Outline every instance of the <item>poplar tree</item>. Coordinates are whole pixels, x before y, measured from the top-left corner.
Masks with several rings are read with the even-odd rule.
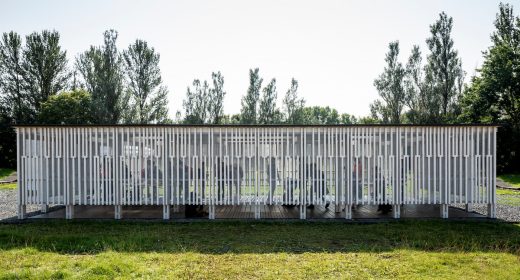
[[[83,79],[85,87],[92,94],[93,111],[96,118],[95,122],[99,124],[115,124],[121,121],[127,104],[129,100],[129,96],[124,94],[122,63],[116,44],[118,33],[114,30],[108,30],[104,32],[104,45],[99,47],[92,46],[76,59],[76,67]]]
[[[208,114],[209,120],[207,121],[211,124],[220,124],[224,115],[224,111],[223,102],[226,93],[223,88],[224,84],[224,78],[219,70],[217,73],[213,72],[212,75],[212,82],[213,86],[210,90],[210,96],[208,102],[209,102],[208,107]]]
[[[129,46],[127,50],[123,51],[124,71],[127,82],[127,90],[129,94],[130,103],[128,112],[131,114],[125,114],[125,122],[142,124],[153,123],[164,123],[168,118],[167,98],[168,90],[162,83],[161,71],[159,65],[160,55],[143,40],[137,40]]]
[[[300,124],[303,120],[302,113],[305,106],[305,100],[298,95],[298,81],[293,78],[291,81],[291,85],[289,89],[286,93],[283,100],[283,108],[285,116],[286,122],[289,124]]]
[[[249,70],[249,86],[248,90],[246,94],[242,99],[241,118],[241,123],[246,124],[257,124],[257,109],[260,93],[261,87],[263,80],[259,75],[259,69],[255,68],[254,70],[252,69]]]
[[[433,94],[436,96],[431,98],[428,107],[433,113],[438,113],[438,117],[433,114],[432,118],[438,118],[439,121],[444,122],[449,121],[458,110],[457,106],[462,90],[464,78],[461,61],[458,56],[458,51],[454,49],[454,42],[451,36],[453,25],[453,18],[442,12],[436,22],[430,26],[430,36],[426,41],[430,52],[427,58],[426,73],[425,82],[427,87],[426,90],[430,90],[429,94]]]
[[[388,52],[385,59],[387,65],[386,65],[382,74],[374,81],[374,85],[378,91],[381,99],[377,100],[371,104],[371,111],[373,116],[381,120],[385,123],[399,124],[402,120],[401,116],[405,105],[405,92],[403,84],[405,73],[405,71],[402,65],[398,60],[399,52],[399,41],[390,42]]]
[[[27,97],[24,91],[24,82],[22,66],[22,41],[20,35],[12,31],[8,33],[3,33],[0,43],[0,102],[4,107],[4,113],[16,123],[24,123],[29,122],[29,106]]]
[[[279,122],[279,112],[276,107],[277,92],[276,87],[276,79],[273,78],[267,86],[263,90],[263,94],[259,103],[258,124],[273,124]]]
[[[26,45],[23,51],[23,58],[22,67],[24,83],[24,87],[27,95],[28,101],[35,116],[40,110],[41,103],[45,102],[49,97],[66,88],[71,73],[67,69],[67,62],[66,53],[59,44],[60,36],[57,31],[51,31],[45,30],[40,33],[34,32],[26,37]]]
[[[188,124],[203,124],[207,123],[208,117],[208,112],[210,93],[210,88],[209,83],[205,81],[201,83],[199,79],[195,79],[192,84],[193,88],[188,87],[185,100],[183,101],[183,105],[185,112],[185,117],[184,122]]]

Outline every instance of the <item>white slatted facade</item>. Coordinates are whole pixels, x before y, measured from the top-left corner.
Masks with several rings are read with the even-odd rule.
[[[487,204],[493,215],[495,201],[496,127],[492,126],[159,126],[17,126],[19,192],[20,217],[24,217],[25,205],[113,205],[117,207],[128,205],[163,205],[169,214],[168,207],[176,205],[210,205],[210,218],[215,205],[245,205],[286,204],[299,205],[302,210],[307,205],[322,205],[391,204],[395,206],[413,204]],[[301,211],[301,218],[305,218],[305,211]]]

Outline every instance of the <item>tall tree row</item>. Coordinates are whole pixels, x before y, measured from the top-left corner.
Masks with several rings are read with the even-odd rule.
[[[21,37],[15,32],[3,33],[0,45],[0,96],[3,106],[9,108],[9,116],[15,123],[35,123],[42,104],[51,96],[66,88],[70,75],[67,66],[66,52],[61,47],[59,43],[60,37],[58,32],[45,30],[40,33],[35,32],[25,37],[25,45],[23,45]]]
[[[213,72],[211,76],[212,80],[212,84],[205,80],[201,83],[198,79],[194,80],[192,84],[192,88],[188,87],[185,100],[183,102],[184,114],[184,118],[183,122],[187,124],[222,124],[224,117],[224,108],[223,103],[226,93],[224,90],[224,78],[219,70],[218,72]]]
[[[453,25],[453,19],[442,12],[436,22],[430,26],[430,37],[426,39],[429,52],[426,61],[426,65],[422,66],[421,52],[418,46],[414,46],[405,67],[399,61],[399,45],[397,41],[389,44],[389,50],[385,58],[386,64],[384,72],[373,82],[381,97],[371,105],[372,116],[384,123],[399,123],[406,122],[427,124],[432,123],[448,123],[456,121],[457,117],[460,112],[459,100],[462,93],[465,74],[462,68],[462,64],[457,51],[454,47],[454,42],[451,36]]]

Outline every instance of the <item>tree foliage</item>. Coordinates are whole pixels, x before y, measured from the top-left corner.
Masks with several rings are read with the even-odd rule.
[[[298,81],[293,78],[291,81],[291,85],[289,89],[286,93],[283,100],[283,107],[285,118],[287,124],[298,124],[302,122],[303,118],[303,109],[305,106],[305,100],[298,95]]]
[[[129,46],[127,50],[123,51],[124,71],[127,83],[127,91],[129,95],[129,104],[128,113],[123,115],[126,123],[135,123],[139,124],[156,123],[164,123],[168,119],[167,97],[168,91],[166,87],[162,85],[162,79],[159,65],[160,55],[143,40],[137,40]]]
[[[514,16],[513,7],[507,4],[500,4],[495,23],[495,30],[491,36],[493,45],[484,53],[484,60],[482,68],[478,70],[478,75],[472,78],[472,82],[465,92],[462,101],[462,113],[459,119],[460,121],[480,123],[499,123],[503,126],[498,130],[498,155],[497,166],[499,172],[517,172],[520,168],[520,19]]]
[[[458,51],[454,49],[454,42],[451,36],[453,25],[453,18],[442,12],[436,22],[430,26],[430,36],[426,41],[430,52],[427,58],[427,64],[425,70],[426,73],[425,78],[426,88],[431,92],[424,92],[432,98],[428,98],[428,108],[432,113],[429,119],[435,119],[440,122],[449,122],[454,119],[458,112],[458,100],[462,92],[465,73],[462,68],[462,63],[458,56]]]
[[[255,68],[254,70],[252,69],[249,70],[249,87],[246,94],[242,99],[241,118],[241,123],[246,124],[257,124],[257,110],[260,93],[261,88],[263,80],[259,75],[259,69]]]
[[[16,123],[30,123],[30,108],[28,98],[24,88],[24,73],[22,67],[23,54],[22,53],[22,41],[20,35],[12,31],[8,33],[3,33],[0,43],[0,102],[3,106],[5,116]]]
[[[213,124],[222,124],[222,119],[224,115],[224,108],[223,103],[226,93],[223,88],[224,84],[224,78],[220,71],[212,73],[212,80],[213,86],[210,90],[210,94],[208,108],[208,123]]]
[[[34,32],[26,37],[26,46],[23,51],[24,59],[22,65],[24,81],[24,85],[28,94],[28,100],[32,109],[36,114],[39,112],[41,104],[51,96],[66,88],[70,74],[67,68],[67,63],[66,52],[62,50],[59,44],[60,36],[58,32],[45,30],[40,33]]]
[[[95,123],[100,124],[114,124],[119,123],[122,119],[123,113],[129,100],[127,95],[124,94],[123,82],[124,78],[121,59],[117,49],[116,42],[118,35],[117,31],[113,30],[104,31],[104,45],[99,47],[92,46],[76,59],[76,67],[78,71],[82,76],[85,88],[92,94],[93,107],[93,112],[96,118]]]
[[[207,123],[208,119],[208,112],[210,93],[211,90],[208,82],[204,81],[202,84],[199,79],[195,79],[192,84],[193,88],[188,87],[185,100],[183,102],[183,106],[185,110],[185,117],[184,122],[188,124],[203,124]]]
[[[398,60],[399,54],[399,41],[390,42],[388,52],[385,59],[386,65],[382,74],[374,81],[374,85],[378,91],[381,98],[380,100],[376,100],[371,106],[372,115],[380,119],[385,123],[399,124],[402,120],[401,116],[405,105],[405,92],[403,84],[403,80],[405,75],[405,71],[402,65]]]
[[[226,93],[223,88],[224,84],[224,78],[220,72],[220,71],[212,73],[212,85],[206,80],[202,82],[197,79],[193,81],[192,88],[188,87],[185,100],[183,102],[185,116],[183,122],[189,124],[219,124],[224,123],[223,101]]]
[[[48,124],[92,124],[95,120],[94,116],[91,111],[92,105],[92,99],[90,94],[84,90],[74,90],[76,91],[62,92],[52,96],[41,105],[41,110],[38,116],[39,123]]]
[[[276,105],[277,98],[276,79],[273,78],[262,91],[263,93],[261,98],[259,102],[258,123],[261,124],[275,124],[281,122],[281,114]]]

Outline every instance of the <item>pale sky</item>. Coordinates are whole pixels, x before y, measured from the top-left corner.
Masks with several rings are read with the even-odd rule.
[[[292,76],[299,81],[301,94],[309,105],[332,106],[340,112],[361,116],[369,114],[369,104],[378,96],[372,81],[383,71],[385,55],[389,41],[399,40],[401,44],[401,61],[405,63],[413,44],[420,44],[424,56],[427,52],[425,40],[429,35],[429,27],[443,10],[454,19],[453,37],[468,76],[466,82],[482,62],[482,53],[489,45],[499,1],[485,0],[429,1],[408,0],[376,1],[287,1],[277,0],[248,1],[240,0],[168,1],[64,1],[12,1],[0,0],[0,32],[15,31],[24,36],[34,31],[53,28],[61,33],[61,46],[66,49],[71,68],[76,56],[92,45],[101,45],[103,30],[116,29],[119,33],[118,46],[121,50],[137,39],[144,39],[162,55],[160,64],[165,85],[169,88],[170,116],[181,109],[187,86],[195,79],[210,79],[212,71],[221,71],[225,79],[225,114],[239,113],[241,99],[248,87],[248,69],[258,67],[265,84],[273,77],[277,79],[279,103],[289,86]],[[516,15],[520,10],[520,0],[507,1],[514,5]]]

